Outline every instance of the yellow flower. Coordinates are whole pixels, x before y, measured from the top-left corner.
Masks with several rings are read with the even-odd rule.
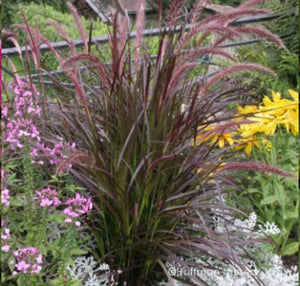
[[[238,104],[237,109],[239,113],[244,115],[258,112],[258,110],[257,106],[253,105],[249,105],[244,107],[244,108],[239,105]]]
[[[218,143],[219,147],[222,148],[225,146],[226,142],[231,146],[234,144],[234,139],[233,139],[235,134],[234,132],[230,133],[223,133],[219,134],[217,131],[213,131],[218,127],[216,125],[212,125],[207,127],[206,127],[203,134],[197,136],[196,139],[196,144],[200,144],[199,145],[204,142],[210,140],[212,144]]]
[[[293,90],[289,89],[288,91],[290,95],[294,100],[294,105],[293,103],[294,108],[292,109],[287,110],[286,115],[286,122],[284,123],[287,130],[289,132],[290,128],[292,133],[295,137],[298,133],[299,135],[299,93]]]
[[[245,118],[254,122],[249,124],[241,124],[238,129],[239,135],[241,137],[237,142],[244,144],[235,148],[236,150],[240,150],[244,148],[245,153],[250,156],[253,146],[260,147],[256,137],[257,134],[262,133],[269,135],[273,135],[276,131],[278,125],[284,125],[287,131],[295,135],[299,134],[299,98],[298,100],[299,93],[293,90],[289,89],[288,92],[293,99],[293,100],[282,98],[279,92],[272,91],[272,98],[265,96],[263,99],[263,103],[258,107],[252,105],[243,107],[239,106],[237,108],[239,114],[244,116],[238,119]],[[266,150],[271,150],[272,146],[271,142],[264,138],[263,137],[261,143]],[[247,114],[253,114],[249,117],[246,117]]]
[[[242,138],[237,141],[240,143],[244,143],[236,148],[237,151],[244,149],[244,151],[248,156],[250,155],[252,151],[252,147],[254,146],[259,147],[259,143],[256,137],[251,137],[247,138]]]
[[[263,100],[264,105],[259,107],[260,113],[255,113],[255,121],[264,122],[263,132],[267,135],[273,135],[275,132],[278,125],[284,125],[287,131],[291,131],[295,135],[299,133],[299,118],[298,120],[299,108],[298,93],[292,90],[288,90],[289,93],[294,100],[285,99],[281,97],[280,93],[272,91],[272,96],[273,102],[269,97],[265,96]]]
[[[269,152],[271,151],[273,146],[272,147],[272,142],[266,139],[267,138],[262,138],[261,140],[262,146],[265,150]]]
[[[288,89],[288,91],[290,95],[294,100],[296,102],[300,101],[299,100],[299,93],[291,89]]]
[[[258,123],[254,123],[244,124],[240,125],[239,129],[238,130],[240,134],[241,137],[245,138],[252,137],[257,133],[263,132],[264,130],[264,124],[263,124],[259,122]]]
[[[296,111],[289,110],[286,114],[286,121],[284,123],[285,126],[287,131],[291,130],[292,134],[295,136],[299,134],[299,112],[294,112]]]
[[[220,135],[215,135],[214,139],[213,140],[214,142],[218,141],[218,144],[220,148],[223,148],[226,142],[228,142],[228,143],[231,147],[234,143],[233,139],[234,135],[231,133],[224,133]]]

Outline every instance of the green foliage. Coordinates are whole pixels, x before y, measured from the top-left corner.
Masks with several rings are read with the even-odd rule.
[[[66,12],[57,11],[51,6],[44,4],[39,4],[31,3],[27,5],[23,4],[19,4],[19,10],[12,16],[12,20],[14,24],[25,23],[21,12],[23,11],[26,16],[26,20],[29,26],[34,28],[38,23],[39,31],[51,42],[56,42],[64,40],[53,26],[47,26],[44,24],[48,21],[54,21],[61,25],[72,40],[80,39],[80,34],[78,30],[75,26],[72,15],[66,11]],[[108,30],[107,26],[100,21],[89,21],[82,17],[81,19],[84,27],[88,33],[92,25],[92,36],[94,37],[108,34]],[[43,53],[41,63],[43,67],[48,70],[55,70],[58,66],[52,54],[50,53]],[[16,29],[17,33],[17,40],[20,46],[25,45],[25,40],[27,36],[25,32]],[[65,52],[69,55],[69,50]]]
[[[73,224],[68,224],[64,221],[65,217],[60,209],[41,207],[34,190],[40,190],[46,186],[50,186],[58,190],[58,196],[60,200],[64,200],[70,196],[74,196],[74,192],[83,189],[74,185],[73,181],[70,175],[62,175],[58,178],[54,178],[50,179],[49,173],[53,172],[53,168],[46,169],[32,162],[31,151],[31,141],[23,138],[21,143],[24,147],[17,152],[5,145],[1,160],[5,174],[1,179],[5,178],[5,187],[9,188],[10,197],[9,202],[9,206],[4,206],[1,210],[1,216],[7,225],[10,231],[10,236],[8,242],[10,249],[6,252],[1,252],[1,282],[4,285],[15,285],[24,286],[35,285],[39,286],[51,284],[51,280],[55,278],[64,278],[64,273],[58,269],[64,269],[67,264],[72,263],[74,256],[86,254],[88,249],[87,244],[87,240],[91,236],[84,235],[80,229]],[[43,254],[43,265],[42,270],[39,274],[31,275],[20,273],[13,275],[14,267],[10,261],[15,261],[12,251],[29,246],[36,247],[39,253]],[[4,107],[8,106],[7,102],[11,100],[9,92],[4,88],[6,96],[4,102]],[[3,187],[4,182],[1,182],[1,187]],[[10,175],[7,179],[5,175]]]
[[[28,5],[20,5],[18,12],[14,14],[13,19],[13,23],[23,23],[23,18],[21,12],[22,10],[26,16],[26,20],[31,27],[35,27],[37,22],[39,26],[39,31],[48,38],[51,42],[55,42],[63,40],[60,35],[54,27],[45,25],[45,22],[50,21],[56,21],[64,28],[71,39],[80,39],[80,35],[79,31],[75,27],[73,17],[67,11],[63,12],[55,9],[51,6],[45,4],[39,4],[31,3]],[[98,20],[93,22],[93,36],[107,35],[107,26]],[[89,31],[90,29],[91,21],[87,20],[82,17],[82,22],[86,30]],[[24,42],[24,37],[19,37],[18,40],[22,46]]]
[[[272,90],[276,90],[280,92],[284,92],[288,89],[297,87],[299,80],[298,55],[286,49],[280,48],[276,46],[265,43],[255,44],[255,45],[240,47],[236,49],[239,59],[259,63],[270,68],[276,73],[276,77],[266,74],[258,74],[254,72],[251,72],[248,80],[245,80],[244,84],[255,89],[258,97],[258,102],[264,94],[268,94]]]
[[[244,2],[241,0],[213,0],[212,3],[222,5],[237,6],[242,2]],[[196,0],[189,0],[185,2],[185,7],[189,9],[191,9],[196,2],[198,1]],[[163,9],[167,9],[173,1],[171,0],[161,0]],[[154,8],[157,8],[157,2],[159,1],[155,1],[147,0],[148,4],[149,5]]]
[[[40,188],[45,182],[40,180],[36,181],[36,174],[40,174],[40,170],[35,168],[29,167],[26,163],[23,167],[24,177],[20,174],[14,177],[9,180],[10,186],[13,191],[13,197],[11,197],[9,209],[4,209],[3,215],[10,224],[11,237],[9,243],[13,249],[31,245],[37,248],[39,252],[43,255],[43,264],[48,266],[42,268],[42,272],[38,275],[33,275],[19,274],[17,280],[19,286],[40,285],[50,285],[53,279],[62,280],[65,275],[64,269],[67,264],[72,264],[74,256],[88,254],[87,239],[90,240],[90,236],[83,236],[80,232],[78,227],[73,224],[69,225],[64,222],[64,216],[50,211],[46,208],[39,207],[38,203],[34,198],[34,190]],[[9,261],[14,258],[10,253],[2,253],[1,258],[2,272],[3,276],[1,281],[4,283],[13,279],[9,270]],[[76,188],[74,185],[66,186],[62,179],[56,180],[56,184],[52,182],[51,187],[59,189],[59,198],[65,198],[69,191],[69,188]],[[6,169],[12,171],[16,169],[9,163]],[[22,171],[22,166],[18,165],[19,170]],[[24,155],[25,161],[28,156]],[[64,286],[70,284],[60,284]],[[66,177],[62,178],[66,181]],[[32,187],[29,190],[28,186]]]
[[[295,175],[295,178],[286,178],[277,176],[273,174],[266,175],[255,172],[249,174],[241,173],[237,182],[239,186],[243,186],[242,190],[231,197],[231,203],[238,208],[248,211],[254,210],[261,221],[271,221],[278,225],[281,230],[281,234],[275,238],[277,252],[281,255],[291,255],[297,253],[299,244],[297,231],[298,227],[299,203],[299,191],[296,176],[299,171],[298,167],[299,159],[298,149],[299,143],[299,138],[292,136],[281,130],[277,132],[272,139],[273,146],[271,151],[256,150],[253,155],[252,159],[259,161],[263,161],[270,165],[281,168]]]
[[[166,11],[172,2],[175,2],[171,0],[161,0],[162,8]],[[156,10],[158,5],[158,1],[155,1],[147,0],[148,5],[154,9]],[[185,8],[186,6],[189,10],[197,0],[187,0],[185,3]]]
[[[291,0],[287,1],[283,0],[272,0],[268,1],[263,1],[260,7],[268,9],[275,13],[289,13],[293,11],[296,13],[292,16],[286,17],[283,16],[277,19],[264,23],[266,27],[275,33],[279,35],[285,36],[283,39],[285,44],[290,51],[294,53],[298,53],[299,41],[299,30],[298,32],[299,24],[299,4],[298,0]]]
[[[10,1],[3,1],[2,6],[2,12],[5,11],[3,12],[5,13],[1,13],[1,22],[2,28],[11,28],[12,25],[16,23],[15,20],[15,16],[19,11],[19,7],[22,6],[29,6],[33,3],[37,4],[41,4],[41,0],[16,0],[12,2]],[[65,0],[43,0],[43,4],[48,5],[49,5],[58,11],[61,11],[62,13],[67,12],[67,4],[66,6],[67,1]],[[39,11],[40,13],[43,9],[43,8]]]
[[[234,7],[239,5],[243,2],[246,2],[243,0],[213,0],[211,1],[215,4],[224,5],[232,6]]]

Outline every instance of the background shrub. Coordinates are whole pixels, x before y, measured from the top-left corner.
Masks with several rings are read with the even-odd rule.
[[[14,24],[20,22],[21,19],[18,20],[18,22],[15,22],[15,16],[16,14],[19,10],[20,5],[25,6],[30,5],[33,3],[37,4],[41,4],[41,1],[37,0],[17,0],[13,1],[3,1],[2,4],[2,8],[4,13],[1,14],[1,22],[2,28],[9,28]],[[67,12],[67,1],[63,0],[44,0],[42,4],[49,5],[58,11],[62,12]],[[41,9],[39,12],[43,11]]]
[[[39,31],[43,34],[52,42],[62,41],[62,39],[57,31],[54,27],[45,25],[45,22],[50,21],[55,21],[61,25],[64,28],[71,39],[79,39],[80,35],[79,31],[75,27],[73,17],[67,11],[63,11],[57,10],[52,6],[45,3],[41,4],[32,3],[28,4],[22,3],[19,6],[19,10],[12,16],[12,20],[14,24],[19,23],[23,23],[22,10],[26,16],[26,19],[30,27],[35,27],[37,21],[39,27]],[[86,20],[85,18],[81,17],[82,22],[85,29],[89,31],[91,23],[92,21],[93,25],[93,36],[106,35],[108,31],[107,26],[99,20],[95,21]],[[18,40],[21,45],[24,45],[24,33],[19,35]]]

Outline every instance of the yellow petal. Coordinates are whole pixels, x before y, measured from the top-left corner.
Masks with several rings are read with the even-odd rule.
[[[232,144],[234,143],[232,138],[230,137],[228,137],[226,138],[228,143],[229,143],[230,146],[234,145]]]
[[[276,92],[272,91],[272,97],[274,102],[280,101],[281,100],[281,96],[279,92]]]
[[[288,91],[291,96],[295,101],[299,100],[299,93],[291,89],[288,89]]]
[[[224,147],[224,143],[225,143],[223,138],[219,140],[219,147],[222,148]]]
[[[248,143],[247,144],[245,149],[245,153],[249,156],[251,154],[252,148],[252,143],[250,142]]]

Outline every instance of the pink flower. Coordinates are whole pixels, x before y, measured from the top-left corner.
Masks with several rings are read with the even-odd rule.
[[[45,188],[40,191],[36,190],[35,192],[38,197],[39,197],[40,201],[40,206],[42,207],[55,206],[59,206],[61,203],[62,202],[58,199],[56,190],[49,187]]]
[[[16,270],[19,272],[31,274],[36,274],[40,272],[42,268],[41,265],[43,263],[42,259],[42,255],[38,252],[37,248],[33,247],[29,247],[21,249],[12,252],[13,256],[15,256],[17,262],[15,265]]]
[[[8,243],[10,236],[10,230],[8,228],[4,228],[3,230],[4,221],[2,221],[1,224],[1,229],[2,227],[1,234],[1,248],[2,252],[8,252],[10,248],[9,244]]]
[[[3,118],[7,117],[8,112],[8,108],[7,107],[3,107],[1,111],[1,114]]]
[[[18,271],[25,273],[27,273],[27,269],[30,268],[30,264],[26,264],[24,260],[22,260],[18,262],[15,266],[16,267]]]
[[[78,227],[80,227],[81,223],[79,221],[75,221],[75,225]]]
[[[1,191],[1,201],[3,205],[8,206],[10,205],[9,198],[10,200],[9,190],[7,189],[3,189],[5,190]]]
[[[88,213],[92,209],[93,205],[91,200],[89,197],[88,199],[82,196],[78,193],[75,193],[75,198],[71,198],[67,200],[65,204],[68,205],[63,211],[66,216],[68,216],[69,217],[65,219],[65,222],[69,223],[73,221],[72,220],[71,218],[75,218]],[[79,227],[81,224],[79,221],[75,220],[75,225]]]
[[[4,252],[8,252],[10,248],[10,246],[8,245],[2,245],[1,247],[1,251]]]

